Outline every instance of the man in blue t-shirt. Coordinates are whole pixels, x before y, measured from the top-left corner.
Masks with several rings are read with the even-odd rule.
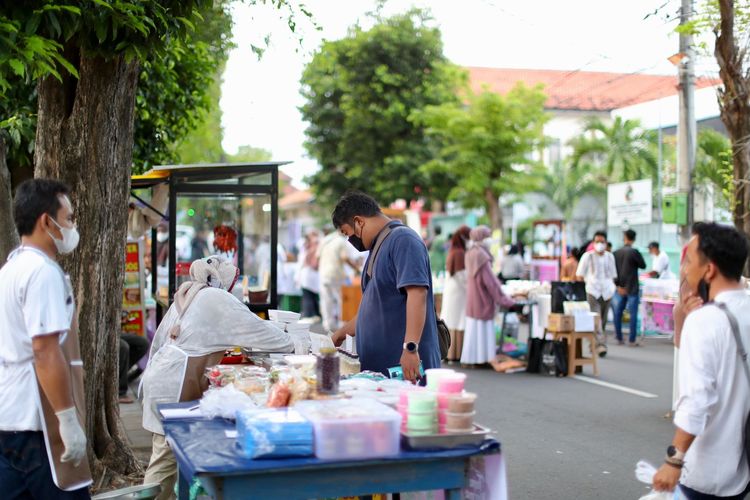
[[[376,201],[363,192],[347,192],[339,201],[332,215],[333,224],[358,251],[371,251],[362,274],[362,300],[356,317],[334,333],[333,342],[339,346],[347,335],[355,337],[362,370],[378,371],[387,374],[388,368],[401,365],[405,379],[414,382],[419,378],[420,360],[424,369],[440,367],[440,356],[433,298],[431,272],[428,251],[418,234],[398,221],[392,220],[382,213]]]

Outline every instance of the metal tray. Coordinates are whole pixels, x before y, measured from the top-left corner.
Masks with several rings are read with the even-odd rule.
[[[473,431],[464,433],[437,434],[429,435],[411,435],[407,433],[402,433],[401,438],[402,446],[408,449],[432,450],[439,449],[448,449],[469,446],[475,446],[481,444],[488,436],[492,431],[487,428],[475,423]]]

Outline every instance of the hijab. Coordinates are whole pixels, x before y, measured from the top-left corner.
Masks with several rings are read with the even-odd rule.
[[[489,250],[484,246],[483,241],[491,235],[490,229],[486,226],[480,225],[470,231],[470,238],[473,243],[472,247],[467,251],[466,258],[466,269],[469,277],[474,277],[483,266],[493,260]]]

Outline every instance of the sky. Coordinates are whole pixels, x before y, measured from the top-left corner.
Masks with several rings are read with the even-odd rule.
[[[423,1],[389,0],[382,10],[387,15],[403,12],[415,6],[430,9],[436,26],[441,29],[445,55],[455,64],[467,66],[676,74],[676,69],[666,58],[678,51],[678,36],[673,32],[677,22],[665,19],[680,6],[677,0],[443,0]],[[375,0],[306,0],[306,4],[320,30],[299,15],[295,34],[289,30],[284,13],[266,6],[251,6],[237,2],[233,7],[235,49],[230,53],[223,79],[221,106],[223,114],[224,149],[231,154],[245,144],[270,150],[274,160],[288,160],[294,163],[281,169],[293,178],[294,186],[304,187],[303,178],[319,169],[317,162],[307,156],[303,146],[305,125],[298,110],[303,101],[299,93],[301,73],[323,40],[334,40],[346,36],[349,27],[359,21],[365,27],[369,22],[367,14],[377,8]],[[716,73],[715,62],[705,56],[696,62],[696,73],[699,77]],[[262,46],[270,33],[268,47],[260,61],[251,49],[251,45]],[[656,15],[644,17],[666,1],[666,6]]]

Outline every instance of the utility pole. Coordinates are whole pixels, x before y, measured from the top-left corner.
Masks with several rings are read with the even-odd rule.
[[[692,45],[692,36],[682,31],[679,36],[679,50],[682,57],[678,63],[679,85],[679,107],[678,140],[678,188],[681,193],[687,193],[687,225],[681,228],[681,237],[683,244],[690,238],[692,225],[694,221],[694,202],[693,173],[695,164],[696,148],[696,125],[694,107],[694,62],[695,57]],[[688,23],[693,10],[693,0],[681,0],[680,26],[683,26]]]

